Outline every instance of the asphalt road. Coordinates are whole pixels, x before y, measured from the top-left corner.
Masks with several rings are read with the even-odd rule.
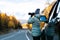
[[[0,35],[0,40],[33,40],[32,36],[29,31],[30,30],[16,30],[18,31],[13,31],[9,33],[2,35]],[[54,40],[58,40],[58,35],[55,35],[54,38]]]
[[[28,30],[17,30],[19,31],[15,31],[4,35],[0,35],[0,40],[32,40],[32,36],[29,34]]]

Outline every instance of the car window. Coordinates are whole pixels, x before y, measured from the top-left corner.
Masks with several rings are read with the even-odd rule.
[[[60,17],[60,1],[58,6],[57,13],[58,13],[57,17]]]

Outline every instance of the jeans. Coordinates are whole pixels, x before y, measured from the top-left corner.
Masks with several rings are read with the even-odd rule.
[[[53,40],[53,36],[47,36],[47,40]]]
[[[33,36],[33,40],[40,40],[40,36]]]

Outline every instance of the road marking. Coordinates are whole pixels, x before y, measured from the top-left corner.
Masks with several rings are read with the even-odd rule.
[[[0,39],[1,40],[3,40],[14,37],[16,35],[22,33],[20,31],[18,32],[17,33],[7,37]]]
[[[25,33],[27,40],[30,40],[28,36],[27,37],[27,32]]]

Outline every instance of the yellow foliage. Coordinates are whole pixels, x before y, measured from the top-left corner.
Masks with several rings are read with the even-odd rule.
[[[14,18],[11,16],[9,16],[9,19],[12,20]]]
[[[43,14],[44,12],[44,14],[48,19],[49,15],[49,14],[51,10],[51,9],[53,6],[55,2],[51,3],[48,7],[45,8]]]
[[[32,24],[30,24],[24,23],[26,24],[22,24],[22,28],[26,28],[31,29],[32,28]]]
[[[5,27],[13,28],[17,28],[19,25],[20,27],[20,25],[19,21],[14,17],[16,16],[10,16],[12,15],[9,16],[5,14],[7,13],[0,13],[0,20],[1,18],[0,23],[2,28],[4,24]]]
[[[27,24],[25,23],[26,24],[22,24],[22,28],[28,28]]]
[[[32,24],[27,24],[29,30],[30,29],[31,31],[32,27]]]
[[[43,28],[45,23],[43,22],[41,22],[40,25],[40,29],[42,29]]]
[[[1,24],[5,25],[3,24],[7,23],[8,19],[8,16],[6,14],[2,13],[1,14]]]
[[[13,21],[9,21],[8,23],[8,27],[12,27],[15,28],[15,25]]]
[[[1,14],[1,18],[4,19],[6,18],[6,14]]]

